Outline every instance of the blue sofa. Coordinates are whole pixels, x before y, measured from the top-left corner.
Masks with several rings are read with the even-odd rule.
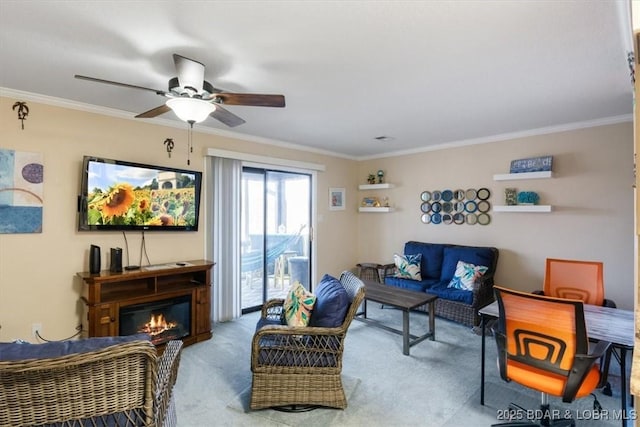
[[[420,292],[425,292],[439,296],[435,306],[435,315],[471,326],[478,326],[479,320],[478,309],[492,302],[494,298],[493,289],[493,280],[499,254],[498,249],[491,247],[481,247],[408,241],[404,247],[404,254],[422,254],[421,263],[421,281],[387,275],[384,279],[385,284]],[[462,261],[479,266],[485,266],[489,269],[475,282],[473,290],[466,290],[447,287],[454,275],[458,261]],[[419,310],[427,311],[427,306],[422,306]]]

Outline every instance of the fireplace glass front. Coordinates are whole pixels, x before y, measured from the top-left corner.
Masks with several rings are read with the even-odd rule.
[[[146,333],[150,335],[153,344],[158,345],[173,339],[180,339],[190,334],[191,304],[191,298],[189,295],[170,299],[121,307],[119,319],[119,335],[131,335],[139,333]]]

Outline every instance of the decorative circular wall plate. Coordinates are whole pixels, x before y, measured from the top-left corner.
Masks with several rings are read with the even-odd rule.
[[[477,222],[477,218],[476,214],[471,213],[466,215],[466,223],[470,225],[475,225]]]
[[[429,212],[431,209],[431,204],[428,202],[423,202],[421,205],[421,211],[425,213]]]
[[[429,224],[431,221],[430,215],[425,213],[421,215],[421,221],[425,224]]]
[[[461,202],[456,202],[454,205],[454,210],[457,212],[464,212],[465,206],[464,202],[459,201]]]
[[[453,193],[452,191],[447,189],[442,192],[442,200],[444,200],[446,202],[450,202],[453,198]]]
[[[477,195],[477,193],[475,189],[467,189],[465,194],[466,198],[466,199],[471,200],[475,199]]]
[[[431,205],[431,211],[435,213],[437,213],[441,211],[442,210],[442,206],[440,202],[433,202]]]
[[[490,209],[490,204],[489,202],[485,200],[482,200],[477,203],[477,205],[478,211],[482,213],[487,213]]]
[[[439,213],[435,213],[431,215],[431,222],[434,224],[440,224],[442,220],[442,218],[440,214]]]
[[[442,222],[445,224],[449,224],[453,223],[453,216],[450,214],[446,213],[442,215]]]
[[[453,219],[454,223],[459,225],[465,223],[465,218],[464,214],[460,213],[456,213],[453,215]]]
[[[458,189],[454,191],[454,198],[459,201],[463,200],[465,197],[465,191],[461,189]]]
[[[487,200],[490,196],[491,193],[490,192],[487,188],[482,188],[477,191],[477,197],[481,200]]]
[[[453,206],[451,202],[443,202],[442,204],[442,208],[445,213],[449,213],[452,212],[453,208]]]
[[[485,213],[481,213],[480,215],[479,213],[477,220],[479,225],[488,225],[490,222],[490,217],[489,215]]]
[[[471,213],[476,212],[477,208],[477,206],[475,202],[473,201],[467,201],[465,204],[465,208],[466,212]]]
[[[442,197],[442,193],[439,191],[437,190],[432,192],[432,199],[435,201],[440,201]]]
[[[423,191],[420,197],[423,202],[427,202],[431,200],[431,192],[427,191]]]

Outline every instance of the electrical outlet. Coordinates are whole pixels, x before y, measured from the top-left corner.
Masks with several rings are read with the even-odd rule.
[[[41,323],[33,323],[32,326],[32,335],[35,337],[37,337],[38,332],[41,336],[43,332],[42,325]]]

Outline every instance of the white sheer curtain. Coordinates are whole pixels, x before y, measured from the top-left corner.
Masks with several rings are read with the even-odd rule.
[[[212,321],[227,321],[241,316],[240,255],[240,217],[241,201],[240,196],[242,172],[242,164],[240,160],[218,157],[210,157],[207,163],[207,188],[212,197],[207,199],[209,203],[208,209],[211,215],[207,215],[207,228],[206,247],[205,251],[207,258],[215,262],[213,269],[212,314]]]

